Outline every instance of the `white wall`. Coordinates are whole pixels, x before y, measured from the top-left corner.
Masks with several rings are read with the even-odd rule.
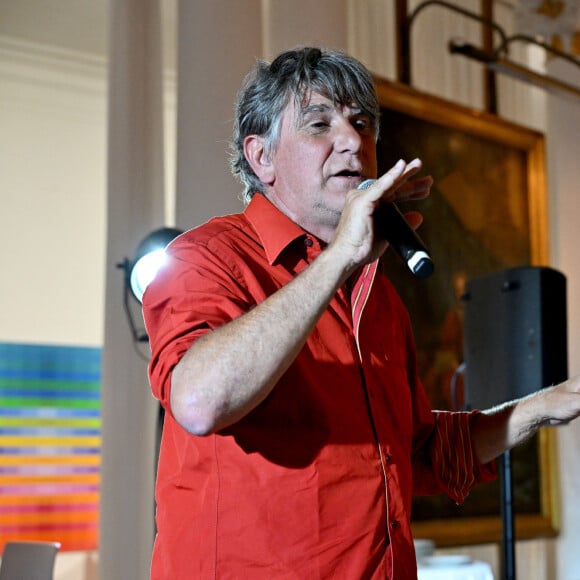
[[[105,62],[83,54],[60,51],[43,46],[20,43],[6,37],[0,37],[0,191],[2,203],[0,215],[0,269],[4,282],[0,287],[0,341],[101,345],[102,340],[104,295],[103,266],[105,235],[105,200],[104,196],[106,119]]]
[[[579,238],[578,229],[580,222],[580,171],[578,164],[580,157],[580,101],[555,95],[549,97],[547,137],[548,149],[549,184],[551,195],[552,223],[552,253],[554,264],[567,275],[568,289],[568,316],[569,374],[580,374],[580,263],[577,244]],[[580,580],[580,501],[580,420],[560,430],[559,440],[561,504],[561,533],[556,544],[558,579],[563,580]],[[547,65],[548,73],[575,86],[580,88],[580,69],[562,61],[555,61]]]

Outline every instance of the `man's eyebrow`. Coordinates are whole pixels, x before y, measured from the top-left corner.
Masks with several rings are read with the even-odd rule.
[[[310,104],[303,107],[300,112],[300,117],[303,118],[311,114],[324,113],[328,113],[334,110],[336,107],[326,103],[317,103],[313,104]],[[365,114],[359,106],[352,104],[350,107],[353,116],[359,116]]]
[[[306,106],[301,109],[301,116],[303,117],[308,115],[312,113],[325,113],[329,112],[334,108],[329,105],[324,103],[319,103],[317,104],[310,104]]]

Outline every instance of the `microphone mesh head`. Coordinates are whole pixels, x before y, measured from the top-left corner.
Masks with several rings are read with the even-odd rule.
[[[361,182],[357,188],[358,189],[366,189],[370,187],[376,180],[374,179],[366,179],[365,181]]]

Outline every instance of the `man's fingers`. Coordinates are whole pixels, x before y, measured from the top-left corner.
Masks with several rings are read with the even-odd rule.
[[[422,166],[422,161],[418,158],[414,158],[411,162],[407,163],[405,169],[403,173],[403,177],[407,178],[411,177],[421,170]]]
[[[431,176],[412,178],[416,173],[422,169],[422,163],[419,159],[415,159],[407,164],[404,160],[399,160],[391,169],[380,177],[367,187],[358,190],[358,196],[362,197],[374,205],[378,202],[410,201],[423,199],[429,195],[433,180]]]
[[[426,176],[408,181],[400,186],[397,191],[397,199],[402,200],[411,200],[422,199],[429,195],[431,186],[433,185],[433,178],[430,176]]]
[[[388,201],[392,201],[395,197],[396,188],[402,177],[407,165],[403,160],[399,160],[391,169],[376,180],[370,179],[362,182],[357,189],[357,197],[362,198],[374,204],[381,199]]]
[[[394,188],[403,178],[408,166],[404,160],[399,160],[392,168],[383,175],[377,179],[373,186],[376,190],[376,191],[381,193],[376,199],[380,198],[385,193],[389,190]]]

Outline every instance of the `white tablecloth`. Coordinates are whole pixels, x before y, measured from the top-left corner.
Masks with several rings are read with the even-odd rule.
[[[478,561],[474,561],[469,563],[457,565],[446,565],[442,562],[437,564],[425,565],[419,564],[418,569],[418,580],[493,580],[493,573],[490,565],[484,562]]]

